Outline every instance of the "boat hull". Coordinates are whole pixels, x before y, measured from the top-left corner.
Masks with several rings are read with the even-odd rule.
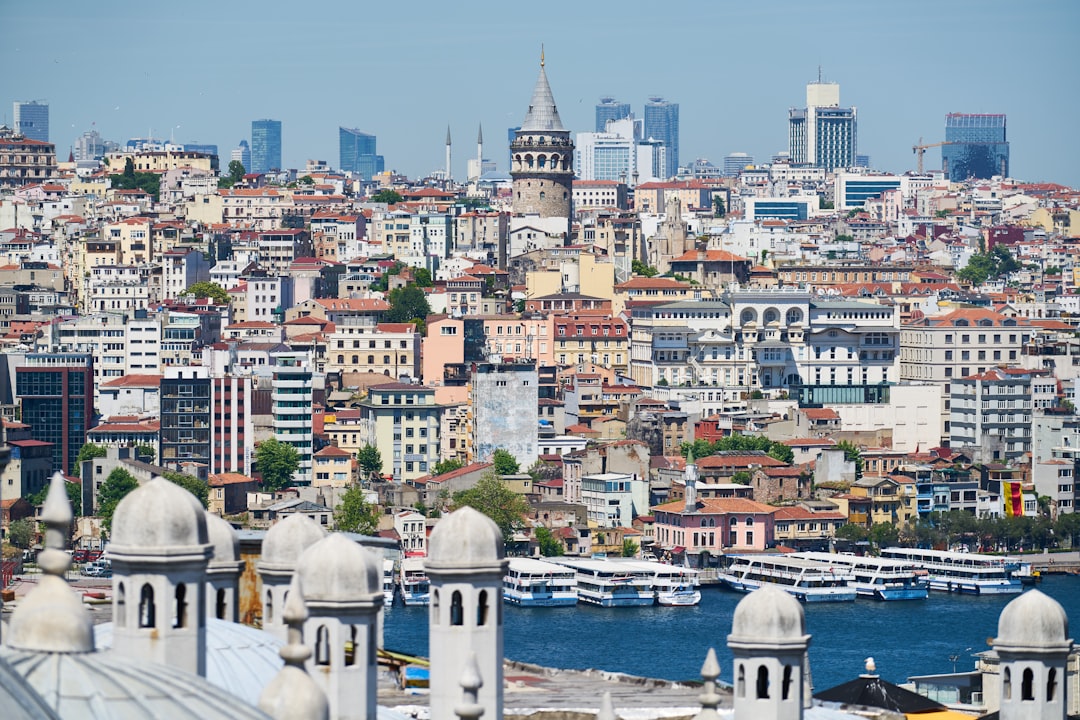
[[[578,599],[576,595],[572,595],[567,597],[551,596],[540,596],[520,595],[508,592],[504,592],[504,601],[510,604],[522,607],[556,607],[573,606],[578,603]]]
[[[401,596],[405,605],[408,606],[425,606],[430,604],[430,597],[429,593],[410,593],[402,592]]]
[[[701,593],[698,591],[691,592],[686,592],[658,593],[657,598],[658,604],[662,606],[677,607],[697,606],[701,600]]]
[[[858,595],[884,601],[915,600],[928,599],[928,588],[924,587],[888,588],[870,588],[866,590],[859,589]]]
[[[578,598],[580,602],[591,605],[608,608],[615,607],[638,607],[651,606],[655,604],[655,598],[649,596],[645,597],[637,596],[621,596],[617,597],[584,595],[579,594]]]
[[[929,583],[930,590],[963,594],[982,595],[1017,594],[1023,592],[1023,586],[1019,581],[1007,583],[980,583],[932,578]]]
[[[808,603],[829,602],[854,602],[857,594],[854,588],[829,588],[827,592],[822,592],[818,589],[810,590],[804,588],[776,583],[769,583],[774,586],[787,592],[802,602]],[[720,575],[718,579],[729,588],[740,592],[749,593],[761,587],[761,583],[753,580],[746,580],[730,576]]]

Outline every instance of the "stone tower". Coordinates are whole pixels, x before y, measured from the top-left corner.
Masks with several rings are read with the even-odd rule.
[[[570,134],[562,125],[546,74],[542,53],[540,71],[525,118],[511,145],[511,173],[513,184],[513,214],[518,215],[537,215],[541,218],[566,218],[568,232],[571,213],[574,147]]]
[[[734,657],[734,720],[754,720],[760,718],[775,720],[802,720],[805,688],[803,675],[805,659],[810,637],[805,631],[805,619],[802,607],[791,594],[772,586],[766,585],[742,599],[736,607],[727,644]]]
[[[484,720],[501,720],[503,716],[503,641],[502,580],[507,568],[502,533],[494,522],[471,507],[464,507],[441,519],[432,532],[426,564],[431,590],[429,610],[430,702],[432,720],[455,720],[454,708],[461,698],[460,673],[474,655],[482,683],[477,696]]]
[[[206,676],[206,572],[213,551],[208,535],[205,511],[199,501],[190,493],[164,478],[155,477],[126,496],[116,507],[109,553],[113,567],[113,601],[114,647],[117,652],[140,661],[169,665],[191,673]]]
[[[1065,689],[1068,656],[1074,643],[1068,636],[1068,617],[1059,603],[1037,590],[1029,590],[1010,602],[1001,613],[994,648],[1000,659],[1001,677],[1000,720],[1063,720],[1068,716]]]
[[[295,513],[271,527],[264,538],[261,559],[255,564],[262,583],[262,628],[266,631],[287,642],[288,630],[282,613],[298,558],[307,548],[326,537],[326,531],[309,517],[299,513]]]

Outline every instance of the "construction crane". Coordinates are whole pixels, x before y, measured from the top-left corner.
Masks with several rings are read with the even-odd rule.
[[[955,141],[943,141],[924,145],[920,136],[919,143],[913,146],[913,153],[915,153],[917,157],[917,171],[919,175],[923,174],[923,157],[926,149],[955,144]]]

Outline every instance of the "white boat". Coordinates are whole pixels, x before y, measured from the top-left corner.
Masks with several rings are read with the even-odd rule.
[[[658,604],[664,606],[693,606],[700,604],[701,596],[699,586],[698,571],[694,569],[666,564],[655,561],[637,560],[615,560],[620,566],[640,568],[652,576],[652,585]]]
[[[783,555],[728,555],[728,564],[718,575],[719,580],[732,589],[749,593],[769,583],[788,592],[803,602],[855,601],[857,591],[849,584],[855,577],[845,568],[826,565],[810,560]]]
[[[511,558],[509,562],[507,573],[504,577],[504,588],[503,597],[505,602],[524,607],[538,607],[571,606],[578,602],[577,587],[575,571],[571,568],[549,562],[528,558]]]
[[[652,587],[652,576],[647,570],[630,567],[623,567],[616,561],[594,558],[562,558],[555,561],[559,564],[574,569],[579,602],[605,607],[649,606],[655,604],[655,594]]]
[[[430,597],[429,588],[429,581],[424,568],[424,559],[418,557],[402,558],[399,569],[399,585],[402,599],[405,605],[409,606],[428,605]]]
[[[393,604],[395,589],[395,564],[393,560],[384,558],[383,563],[383,573],[382,586],[384,597],[384,604],[388,606]]]
[[[991,594],[1010,594],[1023,592],[1020,579],[1011,574],[1016,565],[1015,558],[970,553],[911,548],[882,548],[881,556],[916,563],[927,572],[930,590],[982,595]]]
[[[923,599],[928,598],[927,576],[914,562],[876,557],[847,555],[821,552],[798,552],[793,556],[847,569],[855,577],[851,584],[859,596],[889,601],[896,600]]]

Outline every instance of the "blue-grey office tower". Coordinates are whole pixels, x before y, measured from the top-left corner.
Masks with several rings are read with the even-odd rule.
[[[608,121],[617,120],[621,120],[631,115],[631,107],[629,103],[620,102],[611,97],[602,97],[600,101],[595,107],[595,132],[606,132],[606,126]]]
[[[668,102],[661,97],[651,97],[645,105],[644,110],[644,134],[646,139],[652,139],[662,142],[666,150],[665,177],[670,178],[677,174],[679,166],[679,104]]]
[[[22,102],[17,101],[13,103],[14,127],[15,132],[24,136],[25,138],[49,143],[49,105],[38,101]]]
[[[280,121],[267,119],[252,121],[251,164],[250,172],[257,173],[264,173],[282,168],[281,151],[281,133],[282,125]]]
[[[987,179],[997,175],[1007,177],[1009,173],[1009,145],[1006,134],[1006,116],[1002,114],[973,114],[951,113],[946,116],[945,143],[942,147],[942,159],[943,169],[951,181],[961,181],[971,178]]]
[[[359,130],[339,127],[339,169],[346,172],[354,172],[369,180],[375,175],[384,171],[384,158],[376,153],[376,136]]]

